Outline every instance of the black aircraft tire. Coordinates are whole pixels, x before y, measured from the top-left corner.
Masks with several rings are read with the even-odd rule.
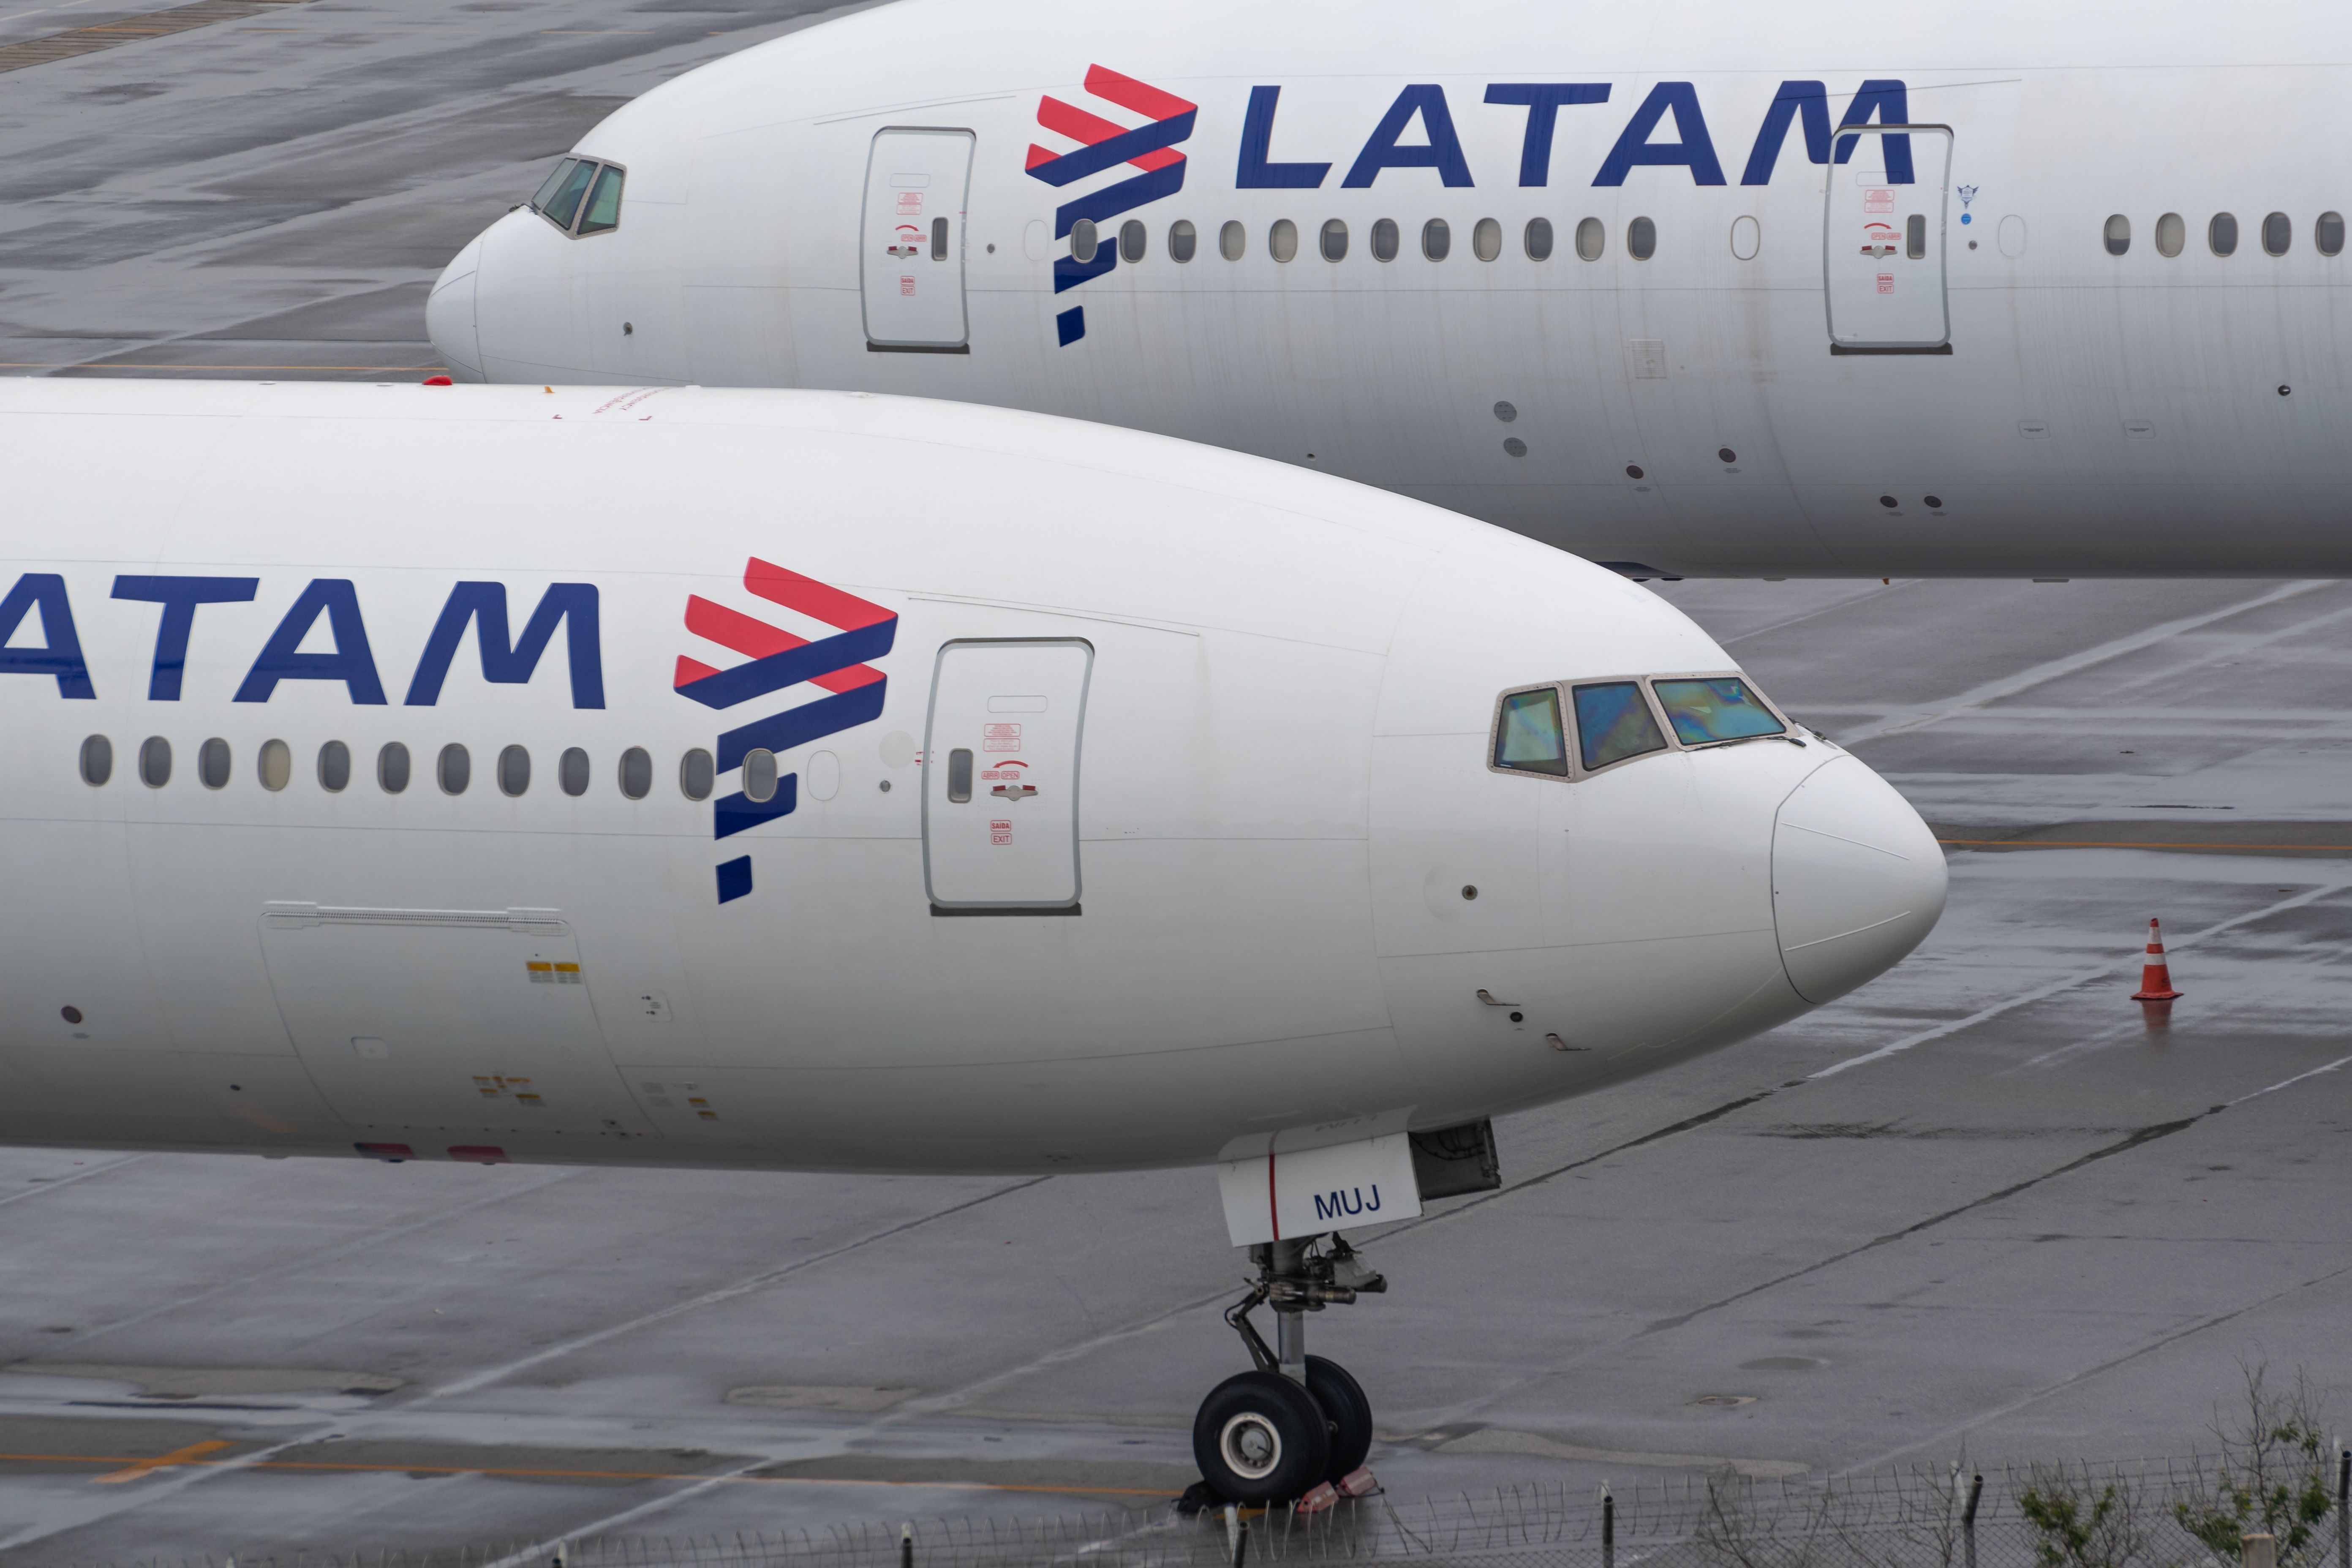
[[[1372,1415],[1368,1398],[1358,1381],[1339,1363],[1311,1353],[1305,1360],[1307,1389],[1325,1414],[1329,1426],[1329,1453],[1325,1478],[1334,1483],[1365,1464],[1372,1440]]]
[[[1192,1429],[1195,1457],[1204,1479],[1221,1494],[1238,1504],[1270,1505],[1293,1501],[1325,1479],[1332,1449],[1325,1414],[1307,1390],[1278,1373],[1252,1371],[1232,1376],[1213,1389],[1201,1405]]]

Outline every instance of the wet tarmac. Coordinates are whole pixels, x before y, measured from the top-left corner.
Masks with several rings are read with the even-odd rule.
[[[1952,844],[1951,909],[1920,954],[1856,995],[1713,1058],[1498,1126],[1507,1187],[1363,1237],[1392,1291],[1314,1321],[1313,1342],[1367,1384],[1382,1433],[1371,1463],[1398,1496],[1705,1473],[1805,1478],[1895,1461],[2187,1453],[2252,1362],[2352,1395],[2352,587],[2333,584],[1687,583],[1663,584],[1789,708],[1892,776]],[[1244,1363],[1218,1314],[1240,1285],[1208,1172],[1022,1180],[859,1179],[0,1151],[0,1555],[15,1563],[119,1562],[637,1533],[680,1537],[942,1515],[1034,1515],[1161,1501],[1190,1479],[1189,1421],[1202,1391]],[[420,300],[440,264],[615,101],[792,21],[792,4],[312,0],[0,74],[0,353],[18,373],[404,375],[430,368]],[[2158,1017],[2131,1001],[2147,918],[2162,915],[2183,1000]],[[0,16],[0,47],[140,11],[87,4]]]

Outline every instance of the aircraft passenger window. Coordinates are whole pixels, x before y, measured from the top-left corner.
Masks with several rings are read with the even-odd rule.
[[[679,769],[679,784],[681,791],[689,800],[700,801],[709,798],[714,786],[715,775],[713,758],[709,751],[696,747],[687,752],[681,759]]]
[[[1267,241],[1269,253],[1276,263],[1286,263],[1295,258],[1297,247],[1297,233],[1296,226],[1291,220],[1286,218],[1276,221],[1269,229]]]
[[[931,226],[930,246],[930,258],[935,261],[945,261],[948,258],[949,243],[949,223],[945,216],[934,217]]]
[[[774,798],[779,784],[779,770],[777,758],[772,751],[765,748],[755,748],[746,752],[741,764],[743,795],[753,803],[764,804]]]
[[[2262,238],[2264,252],[2273,257],[2284,256],[2290,250],[2292,240],[2292,221],[2284,213],[2275,212],[2266,215],[2262,226]]]
[[[172,747],[167,739],[152,736],[142,744],[138,759],[140,778],[150,788],[160,788],[168,784],[172,773],[173,761]]]
[[[2226,258],[2233,254],[2238,243],[2238,226],[2233,215],[2222,213],[2214,216],[2209,226],[2209,245],[2214,255]]]
[[[283,740],[273,739],[265,742],[257,753],[257,767],[259,781],[265,789],[273,793],[284,790],[290,780],[290,749]]]
[[[2323,256],[2335,257],[2343,252],[2345,238],[2345,219],[2340,213],[2330,211],[2321,215],[2315,223],[2314,233],[2315,245]]]
[[[1474,226],[1473,238],[1473,252],[1475,257],[1482,262],[1491,262],[1498,258],[1502,247],[1501,227],[1498,221],[1490,217],[1479,220]]]
[[[1548,260],[1553,252],[1554,247],[1553,226],[1548,218],[1537,217],[1529,219],[1524,230],[1523,242],[1525,252],[1528,258],[1538,261]]]
[[[1424,258],[1433,262],[1442,262],[1449,256],[1451,238],[1449,226],[1442,219],[1432,218],[1424,225],[1422,235],[1422,248]]]
[[[565,795],[576,797],[584,795],[591,782],[591,763],[586,751],[577,747],[565,749],[559,759],[559,784]]]
[[[1759,701],[1739,679],[1727,677],[1694,679],[1655,680],[1652,684],[1676,737],[1686,746],[1783,733],[1787,728]]]
[[[625,797],[633,800],[641,800],[650,793],[653,776],[652,761],[649,752],[639,747],[631,747],[625,751],[620,760],[618,773],[619,787]]]
[[[558,227],[569,233],[598,165],[591,162],[578,161],[559,168],[560,180],[552,177],[533,203],[538,211]]]
[[[1168,237],[1168,249],[1171,259],[1178,263],[1189,263],[1196,254],[1198,239],[1196,227],[1190,220],[1178,220],[1171,226]]]
[[[2116,214],[2105,220],[2104,230],[2104,242],[2106,252],[2111,256],[2120,257],[2127,253],[2130,244],[2130,224],[2127,216]]]
[[[971,797],[973,753],[968,749],[954,749],[950,752],[945,797],[951,803],[968,803]]]
[[[2155,237],[2156,248],[2162,257],[2169,258],[2178,257],[2185,247],[2185,223],[2180,215],[2174,213],[2166,213],[2158,219]]]
[[[1667,747],[1637,682],[1628,681],[1575,687],[1573,701],[1583,767],[1590,772],[1621,761]]]
[[[603,169],[588,199],[579,225],[578,233],[583,236],[611,231],[617,228],[625,174],[622,170],[608,165]]]
[[[376,768],[379,787],[386,794],[396,795],[404,792],[411,780],[411,757],[407,747],[403,743],[395,742],[387,743],[380,749]]]
[[[217,790],[225,787],[229,781],[232,769],[232,756],[230,745],[226,740],[216,737],[205,741],[200,748],[198,763],[199,782],[207,789]]]
[[[1627,226],[1626,236],[1628,252],[1637,260],[1649,260],[1654,255],[1656,236],[1654,222],[1646,216],[1635,217]]]
[[[1760,249],[1760,228],[1758,219],[1752,216],[1743,215],[1735,220],[1729,232],[1730,248],[1735,258],[1741,261],[1753,260]]]
[[[1148,236],[1144,223],[1131,219],[1123,224],[1119,232],[1119,247],[1121,259],[1130,264],[1141,261],[1146,254]]]
[[[1240,222],[1229,220],[1222,226],[1219,237],[1220,254],[1227,261],[1238,261],[1245,253],[1245,228]]]
[[[470,783],[470,758],[467,748],[461,744],[450,743],[442,748],[437,759],[437,783],[444,793],[452,795],[463,795]]]
[[[1588,262],[1597,260],[1605,253],[1605,226],[1596,217],[1588,217],[1580,221],[1575,233],[1576,250],[1580,258]]]
[[[1334,218],[1325,223],[1320,233],[1321,254],[1327,261],[1335,262],[1342,260],[1347,256],[1349,246],[1349,231],[1345,221]]]
[[[1906,216],[1906,258],[1911,259],[1924,259],[1927,255],[1927,220],[1925,215],[1914,214]]]
[[[84,782],[93,787],[105,785],[110,778],[113,761],[110,740],[107,736],[92,734],[85,739],[79,755],[79,773]]]
[[[1072,258],[1081,263],[1091,263],[1097,254],[1099,244],[1097,229],[1092,219],[1077,219],[1073,225],[1070,238]]]
[[[340,793],[349,785],[351,772],[351,757],[348,746],[340,741],[330,741],[322,745],[318,756],[317,770],[320,786],[331,793]]]
[[[1550,687],[1507,694],[1501,699],[1491,760],[1496,767],[1566,777],[1570,770],[1558,689]]]
[[[1381,262],[1392,262],[1400,252],[1401,237],[1398,225],[1392,219],[1382,218],[1376,221],[1371,230],[1371,248],[1375,259]]]
[[[530,759],[527,749],[520,745],[509,745],[502,749],[498,760],[497,781],[501,792],[510,797],[520,797],[527,792],[530,779]]]

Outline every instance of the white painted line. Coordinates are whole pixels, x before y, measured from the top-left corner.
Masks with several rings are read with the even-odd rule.
[[[124,1158],[110,1161],[70,1175],[52,1179],[32,1190],[0,1198],[0,1207],[40,1196],[96,1175],[119,1169],[146,1157],[142,1154],[134,1154]]]
[[[1833,1064],[1806,1076],[1807,1081],[1817,1080],[1912,1049],[1917,1046],[1957,1034],[2013,1010],[2129,968],[2140,962],[2141,954],[2135,950],[2117,961],[2063,976],[1954,1020],[1899,1038],[1866,1053]],[[2176,952],[2234,928],[2305,905],[2352,885],[2339,879],[2169,941],[2168,947]]]
[[[876,1242],[1038,1184],[1051,1177],[1037,1177],[1000,1187],[982,1194],[880,1229],[684,1300],[568,1340],[502,1364],[488,1368],[427,1391],[419,1399],[439,1399],[465,1394],[538,1365],[694,1311],[751,1294],[793,1275]]]
[[[2225,1106],[2233,1107],[2284,1089],[2311,1078],[2332,1072],[2352,1062],[2352,1056],[2347,1056],[2320,1067],[2297,1074],[2281,1081],[2225,1102]]]
[[[2138,632],[1982,683],[1931,708],[1897,709],[1874,722],[1837,732],[1836,742],[1846,747],[1884,735],[1913,731],[2044,683],[2154,646],[2179,635],[2336,584],[2332,580],[2308,580],[2286,584],[2243,602],[2147,627]]]

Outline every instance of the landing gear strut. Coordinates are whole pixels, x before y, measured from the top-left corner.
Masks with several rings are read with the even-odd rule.
[[[1259,1276],[1224,1317],[1241,1337],[1255,1369],[1227,1379],[1212,1391],[1196,1415],[1193,1436],[1196,1459],[1210,1488],[1226,1500],[1253,1504],[1282,1503],[1299,1499],[1326,1483],[1349,1493],[1370,1489],[1370,1480],[1362,1469],[1372,1438],[1371,1407],[1359,1383],[1336,1362],[1306,1353],[1306,1314],[1386,1289],[1386,1284],[1336,1232],[1327,1237],[1260,1243],[1249,1249]],[[1276,1320],[1276,1346],[1270,1348],[1248,1317],[1260,1305],[1272,1305]]]

